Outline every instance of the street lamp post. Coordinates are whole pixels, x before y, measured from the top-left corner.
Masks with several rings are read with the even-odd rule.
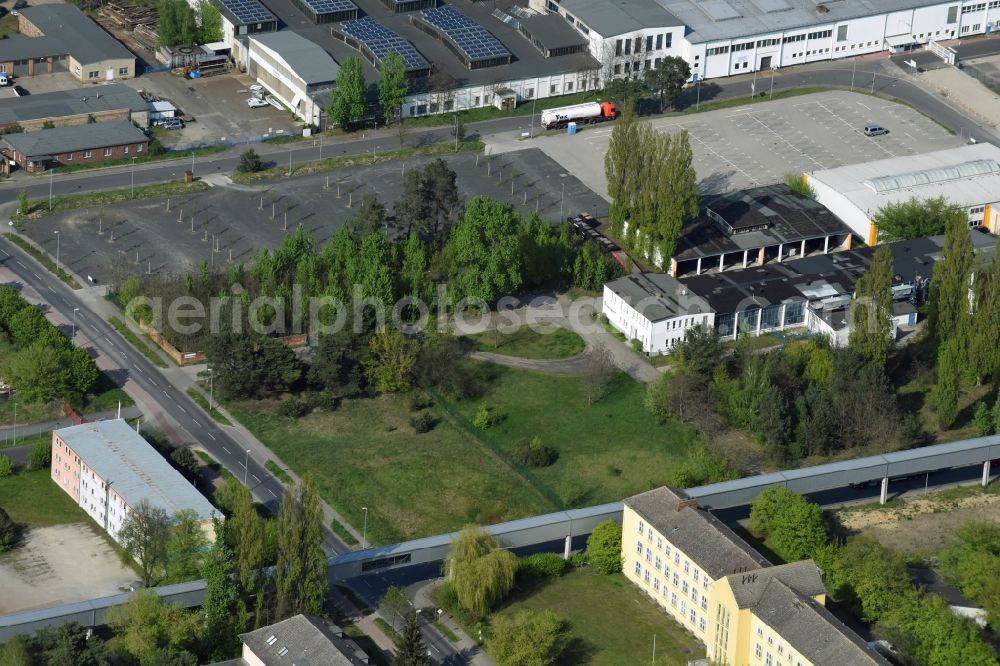
[[[559,218],[561,224],[563,220],[564,205],[565,189],[565,181],[562,184],[562,191],[560,203],[560,214]]]
[[[459,136],[458,127],[458,122],[459,118],[457,113],[453,113],[454,123],[455,145],[455,153],[458,149]]]
[[[532,102],[532,106],[531,123],[529,129],[529,136],[533,138],[533,132],[535,112],[537,97],[533,96]]]
[[[853,61],[852,74],[851,86],[851,90],[853,91],[855,82],[856,67],[857,63],[856,57]]]
[[[58,274],[60,262],[59,255],[60,257],[60,238],[59,234],[60,234],[59,230],[55,230],[54,233],[56,236],[57,245],[56,260],[56,264],[57,274]]]
[[[134,184],[135,162],[136,158],[134,155],[131,159],[131,193],[130,198],[134,200]]]
[[[247,486],[248,476],[248,467],[249,455],[250,451],[248,448],[246,451],[245,464],[244,485]]]
[[[367,542],[366,538],[368,517],[368,507],[366,506],[361,508],[364,513],[364,518],[363,533],[362,548],[365,549],[367,548]]]
[[[213,385],[214,373],[211,368],[207,368],[207,372],[209,373],[210,391],[209,402],[209,410],[214,409],[213,402]]]
[[[49,180],[49,211],[51,211],[53,206],[53,179],[54,169],[50,167],[49,172],[50,177]]]
[[[75,333],[76,325],[75,323],[76,315],[79,310],[79,308],[78,307],[73,309],[72,325],[72,329],[71,340],[75,337]]]
[[[15,399],[13,406],[13,425],[12,434],[13,444],[16,445],[16,431],[17,419],[16,421],[17,413],[17,404]]]
[[[191,156],[192,160],[192,164],[191,169],[192,178],[194,177],[195,161],[195,152],[192,151]]]
[[[771,78],[770,85],[769,100],[773,99],[774,76],[777,68],[772,66],[771,71]]]

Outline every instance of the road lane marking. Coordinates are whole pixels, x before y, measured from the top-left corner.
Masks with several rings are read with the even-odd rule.
[[[137,365],[136,369],[140,374],[144,374],[143,370],[139,367]]]
[[[32,274],[35,278],[40,280],[41,279],[36,273],[32,271]]]
[[[250,475],[259,483],[260,483],[260,479],[254,474]]]
[[[269,488],[268,487],[268,491],[273,497],[277,498],[277,495]]]
[[[216,438],[210,432],[208,433],[207,433],[210,438],[214,440],[212,441],[216,441]]]
[[[230,451],[224,446],[223,445],[223,449],[228,455],[232,455]]]
[[[179,409],[186,414],[188,414],[187,410],[181,405],[178,405]]]

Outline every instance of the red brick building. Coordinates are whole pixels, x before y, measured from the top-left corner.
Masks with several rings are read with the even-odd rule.
[[[49,168],[63,165],[86,164],[124,158],[145,156],[148,150],[149,140],[145,133],[127,121],[116,121],[59,127],[27,133],[3,135],[0,149],[7,158],[3,163],[3,170],[8,171],[11,167],[8,161],[13,161],[18,167],[32,173],[46,172]]]

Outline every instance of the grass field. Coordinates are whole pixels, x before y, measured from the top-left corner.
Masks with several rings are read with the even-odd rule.
[[[316,412],[296,421],[276,415],[277,402],[238,402],[227,405],[230,411],[299,476],[311,470],[324,498],[358,529],[364,521],[363,507],[369,507],[367,538],[373,543],[385,543],[458,529],[468,522],[491,523],[553,511],[556,507],[466,431],[458,427],[436,407],[430,409],[440,421],[431,432],[417,435],[410,425],[409,395],[387,395],[372,399],[344,401],[335,412]]]
[[[21,472],[5,478],[0,478],[0,505],[11,517],[15,522],[36,526],[44,526],[84,522],[86,515],[80,507],[73,502],[69,495],[62,491],[50,477],[48,468],[29,472]]]
[[[501,422],[480,433],[483,438],[506,453],[517,441],[534,437],[559,450],[559,459],[549,467],[530,470],[530,474],[566,506],[573,507],[620,500],[625,497],[664,484],[672,463],[682,457],[694,436],[694,430],[678,424],[660,425],[644,408],[645,387],[621,373],[612,383],[606,396],[594,405],[587,405],[581,377],[532,372],[479,363],[479,371],[488,375],[486,393],[479,399],[453,403],[454,408],[470,422],[482,405],[487,405],[499,415]]]
[[[538,611],[551,610],[568,625],[570,643],[564,656],[556,663],[560,666],[574,666],[584,664],[595,666],[618,666],[624,664],[651,664],[667,666],[684,666],[690,660],[704,655],[705,649],[694,637],[673,621],[621,575],[607,576],[597,574],[589,569],[580,569],[516,594],[496,615],[508,615],[526,608]],[[656,642],[656,659],[652,661],[654,635]]]
[[[578,334],[560,327],[550,326],[537,326],[537,331],[527,326],[520,326],[508,333],[486,332],[467,336],[476,350],[526,358],[541,359],[558,359],[572,357],[582,352],[585,347],[584,341]]]

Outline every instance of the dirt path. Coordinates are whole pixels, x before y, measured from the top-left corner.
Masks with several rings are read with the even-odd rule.
[[[587,370],[587,361],[588,353],[584,352],[565,359],[540,359],[526,358],[489,352],[470,352],[468,356],[474,359],[525,370],[572,375],[583,375]]]

